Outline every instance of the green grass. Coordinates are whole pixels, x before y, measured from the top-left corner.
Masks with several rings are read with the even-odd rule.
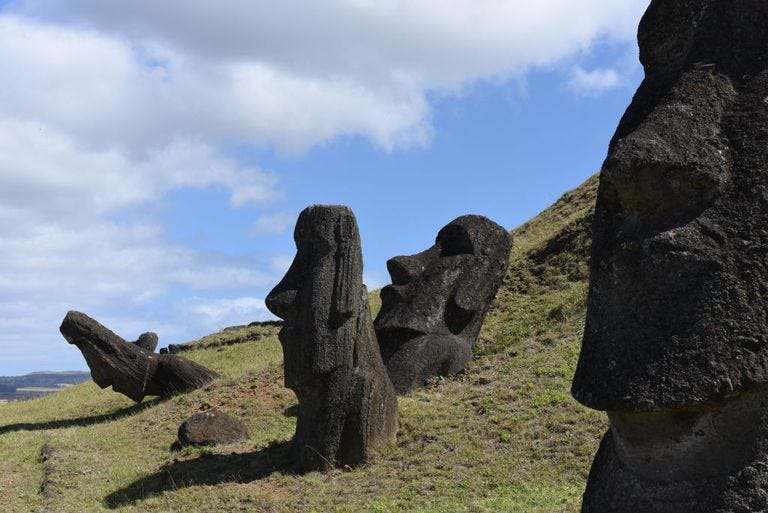
[[[293,393],[282,386],[281,351],[275,336],[266,332],[261,340],[183,353],[189,358],[217,370],[223,377],[205,389],[165,401],[147,400],[138,406],[120,395],[87,382],[43,399],[0,405],[0,481],[5,511],[166,511],[201,512],[259,511],[270,512],[576,512],[592,456],[606,423],[602,415],[583,408],[570,397],[569,388],[578,353],[583,324],[590,214],[597,180],[593,179],[514,232],[515,242],[507,276],[484,325],[474,359],[467,371],[453,378],[439,379],[399,400],[400,426],[397,443],[383,450],[374,461],[359,468],[299,476],[289,473],[284,447],[295,429],[291,409],[296,403]],[[193,412],[218,407],[246,421],[251,433],[250,441],[203,450],[170,451],[179,424]],[[206,344],[215,338],[244,336],[232,329],[205,338]],[[45,443],[51,451],[47,462],[41,461],[40,450]],[[378,309],[378,294],[372,292],[372,310]],[[45,493],[39,493],[45,475],[48,481]]]

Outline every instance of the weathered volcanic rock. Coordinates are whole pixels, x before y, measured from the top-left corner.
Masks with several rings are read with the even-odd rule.
[[[134,344],[150,352],[154,352],[158,345],[159,339],[156,333],[152,332],[147,332],[140,335],[137,340],[132,342]]]
[[[213,409],[207,411],[194,414],[181,424],[178,431],[178,443],[180,447],[191,446],[207,446],[227,444],[249,439],[247,427],[243,422],[220,410]]]
[[[60,326],[60,332],[69,343],[76,345],[83,355],[90,369],[93,380],[103,389],[111,385],[114,391],[121,393],[139,403],[145,396],[155,396],[168,397],[200,388],[218,377],[217,373],[200,365],[175,355],[158,355],[136,344],[127,342],[93,319],[80,312],[69,311]]]
[[[398,423],[396,395],[381,359],[371,320],[366,290],[362,283],[362,259],[359,235],[355,217],[349,208],[340,206],[310,206],[300,214],[294,234],[298,252],[286,275],[265,299],[268,308],[285,321],[279,335],[284,355],[285,385],[296,393],[299,402],[296,432],[292,442],[293,451],[299,465],[305,470],[330,468],[335,465],[355,465],[367,460],[374,450],[395,440]]]
[[[421,385],[430,377],[451,375],[463,369],[470,360],[483,320],[506,272],[512,240],[510,234],[503,228],[485,217],[474,215],[466,215],[456,219],[441,229],[433,246],[415,255],[394,257],[386,263],[393,282],[381,291],[382,307],[374,323],[383,359],[397,392],[401,394]]]
[[[614,134],[602,171],[595,214],[588,311],[582,349],[572,387],[573,394],[582,404],[608,412],[611,425],[594,462],[582,510],[598,512],[765,512],[768,481],[765,416],[768,369],[768,99],[768,3],[763,0],[653,0],[641,22],[638,35],[645,78]]]

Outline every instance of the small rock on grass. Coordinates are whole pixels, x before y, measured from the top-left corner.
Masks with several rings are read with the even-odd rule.
[[[189,446],[208,446],[232,443],[248,439],[249,437],[246,425],[241,421],[224,412],[216,409],[194,414],[182,423],[178,431],[178,440],[173,448],[179,448]]]

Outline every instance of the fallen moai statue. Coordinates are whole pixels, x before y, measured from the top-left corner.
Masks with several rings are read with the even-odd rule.
[[[383,359],[397,393],[402,394],[423,385],[429,377],[452,375],[464,369],[472,357],[472,351],[490,304],[499,288],[507,269],[512,240],[511,235],[502,227],[482,216],[466,215],[456,219],[441,229],[433,246],[415,255],[394,257],[386,263],[393,282],[381,290],[382,307],[374,323]]]
[[[362,282],[362,257],[357,223],[351,210],[345,206],[309,206],[299,215],[294,235],[298,253],[285,276],[266,298],[267,307],[284,321],[279,337],[283,348],[285,386],[295,391],[299,402],[296,431],[292,443],[293,455],[303,470],[326,469],[336,465],[354,465],[366,461],[377,448],[394,441],[398,427],[397,398],[380,356],[371,320],[366,289]]]
[[[146,396],[168,397],[200,388],[218,377],[217,373],[205,367],[175,355],[158,355],[144,348],[139,344],[126,341],[90,317],[80,312],[69,311],[60,326],[60,332],[69,343],[76,345],[83,355],[90,369],[94,382],[102,388],[112,386],[113,391],[124,394],[138,403]]]
[[[608,513],[768,512],[768,263],[768,3],[763,0],[653,0],[640,24],[638,36],[645,78],[614,134],[601,175],[595,214],[590,284],[584,340],[572,387],[573,396],[588,407],[607,411],[611,426],[600,445],[589,476],[582,511]]]

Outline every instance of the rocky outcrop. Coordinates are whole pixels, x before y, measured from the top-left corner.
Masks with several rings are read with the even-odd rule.
[[[638,37],[645,78],[618,127],[601,173],[595,217],[588,310],[583,345],[572,387],[573,394],[582,404],[608,412],[611,425],[594,461],[584,500],[583,512],[764,512],[768,506],[766,387],[768,378],[768,166],[768,4],[761,0],[653,0],[641,22]]]
[[[296,393],[299,402],[296,431],[292,443],[292,451],[299,466],[305,470],[324,469],[337,465],[354,465],[366,461],[377,448],[394,441],[398,425],[396,395],[382,362],[372,325],[366,290],[362,282],[362,259],[359,235],[355,217],[349,208],[340,206],[310,206],[299,215],[294,235],[298,252],[285,276],[266,298],[267,307],[284,321],[279,337],[284,353],[285,385]]]
[[[393,282],[381,291],[382,307],[374,323],[383,359],[396,390],[400,394],[422,385],[429,377],[451,375],[463,369],[470,360],[483,320],[506,272],[512,239],[505,229],[485,217],[474,215],[466,215],[456,219],[441,229],[433,246],[415,255],[394,257],[386,263]]]
[[[220,410],[213,409],[207,411],[196,413],[185,420],[178,429],[178,441],[176,447],[196,446],[196,447],[228,444],[249,439],[247,427],[243,422]]]
[[[157,355],[137,344],[128,342],[83,313],[70,310],[65,317],[60,327],[60,332],[69,343],[76,345],[83,355],[91,371],[93,381],[102,388],[111,386],[114,391],[125,395],[137,402],[142,401],[145,396],[155,396],[168,397],[200,388],[218,377],[217,373],[200,365],[175,355]]]

